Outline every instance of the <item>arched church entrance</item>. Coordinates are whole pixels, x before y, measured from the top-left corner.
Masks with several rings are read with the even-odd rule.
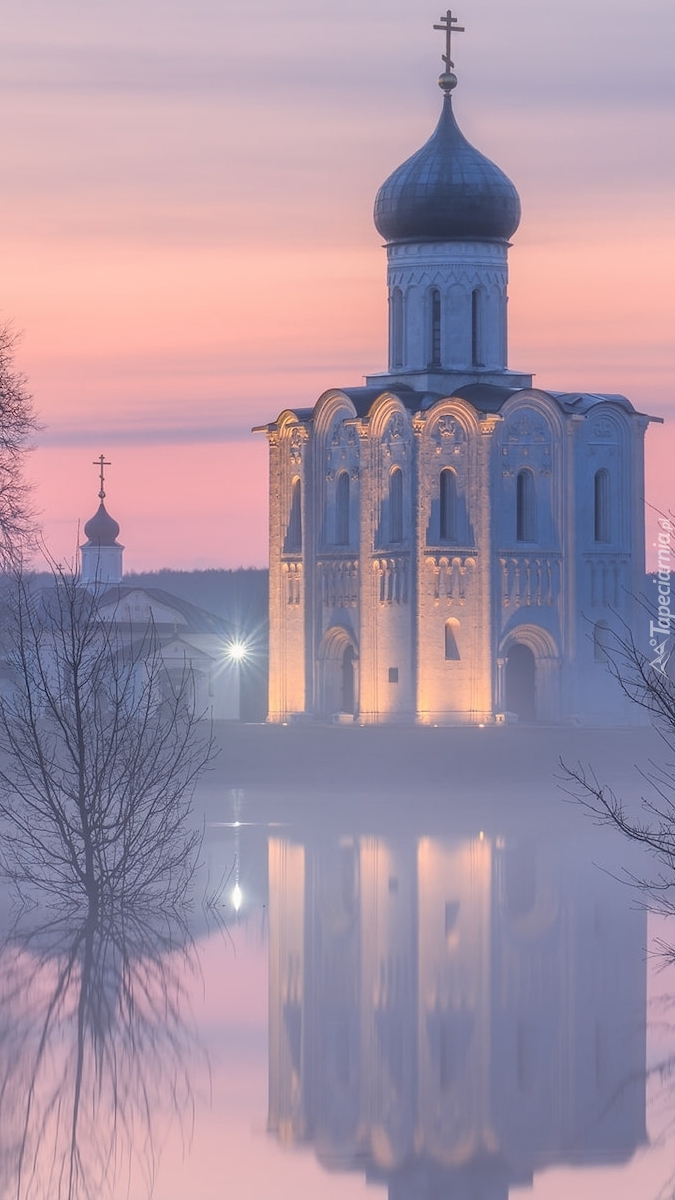
[[[546,629],[532,624],[516,626],[505,639],[498,660],[497,685],[497,711],[506,711],[517,715],[519,720],[525,722],[558,720],[560,709],[560,656],[554,639]]]
[[[358,708],[358,659],[355,644],[348,631],[340,627],[333,627],[325,634],[320,647],[318,659],[318,716],[331,717],[338,714],[356,715]]]
[[[508,712],[515,713],[520,721],[533,722],[536,718],[537,709],[536,700],[536,674],[535,657],[530,647],[522,643],[514,643],[508,653],[506,661],[506,707]]]

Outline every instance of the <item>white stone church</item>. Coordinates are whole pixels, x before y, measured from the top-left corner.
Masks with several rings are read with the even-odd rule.
[[[480,724],[496,721],[630,723],[636,716],[607,668],[606,640],[620,621],[635,629],[644,574],[644,436],[649,420],[623,396],[533,389],[532,376],[508,369],[507,304],[508,250],[521,218],[518,193],[504,173],[464,139],[453,114],[454,75],[448,45],[440,122],[428,142],[385,181],[375,199],[375,226],[387,245],[390,367],[357,387],[331,388],[309,409],[286,410],[266,428],[270,455],[270,722],[287,722],[303,715],[371,723]],[[456,20],[447,13],[448,43]]]

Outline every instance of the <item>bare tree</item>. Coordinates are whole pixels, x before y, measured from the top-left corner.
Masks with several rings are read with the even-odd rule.
[[[30,441],[38,426],[32,400],[27,390],[26,379],[15,367],[16,333],[6,324],[0,326],[0,568],[5,568],[17,559],[34,529],[29,486],[26,482],[23,471],[25,456],[30,446]]]
[[[109,619],[109,593],[105,593],[107,621],[99,594],[82,586],[76,578],[55,568],[52,586],[38,590],[19,574],[6,586],[3,654],[5,669],[0,698],[0,866],[26,912],[30,901],[29,934],[13,935],[0,956],[5,980],[0,1019],[0,1174],[5,1163],[10,1191],[19,1200],[79,1200],[112,1192],[117,1169],[133,1157],[140,1160],[151,1188],[154,1158],[151,1116],[156,1098],[169,1095],[178,1109],[190,1103],[186,1039],[181,1022],[182,993],[181,972],[190,962],[187,919],[202,836],[192,817],[192,790],[212,755],[211,725],[195,711],[191,669],[168,674],[153,624],[138,627]]]
[[[179,679],[165,670],[158,638],[152,622],[141,628],[103,619],[100,596],[82,586],[77,578],[55,568],[52,587],[33,592],[29,580],[19,575],[11,583],[5,626],[6,683],[0,699],[0,821],[4,838],[0,856],[6,875],[21,889],[38,888],[103,910],[163,899],[175,906],[190,883],[201,835],[189,821],[195,781],[212,756],[211,726],[194,709],[191,671],[187,665]]]
[[[637,801],[626,802],[609,786],[601,781],[592,767],[579,763],[575,765],[561,762],[566,787],[598,823],[612,826],[633,842],[641,845],[654,856],[657,870],[646,877],[630,875],[629,880],[642,890],[649,906],[667,914],[675,913],[675,762],[666,760],[662,763],[651,762],[638,771],[646,790]],[[669,667],[667,648],[669,637],[667,630],[652,641],[650,655],[640,648],[631,629],[625,625],[612,632],[606,631],[604,647],[608,668],[628,698],[642,711],[647,713],[667,752],[675,753],[675,686]],[[675,948],[662,946],[670,957],[675,957]],[[645,605],[646,617],[650,616],[650,609]]]

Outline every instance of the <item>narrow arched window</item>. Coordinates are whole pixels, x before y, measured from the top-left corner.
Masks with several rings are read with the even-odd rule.
[[[391,368],[395,369],[403,367],[403,295],[400,288],[395,288],[392,294],[391,305]]]
[[[396,543],[403,541],[403,473],[399,467],[394,467],[390,473],[389,482],[389,542]]]
[[[430,365],[433,367],[441,367],[441,295],[439,289],[433,289],[431,293],[431,350]]]
[[[535,481],[532,472],[528,469],[523,469],[517,474],[516,519],[516,536],[518,541],[527,542],[536,542],[536,518]]]
[[[482,299],[480,289],[477,288],[472,291],[471,302],[471,357],[473,366],[482,366],[482,306],[481,301]]]
[[[595,662],[604,663],[609,661],[608,647],[609,645],[609,627],[606,622],[600,621],[594,625],[593,632],[593,649]]]
[[[291,496],[286,543],[286,551],[300,551],[302,544],[302,522],[301,499],[301,478],[295,477],[291,485]]]
[[[459,621],[455,618],[450,618],[445,623],[445,657],[446,661],[460,661],[460,656],[458,641],[458,633],[460,625]]]
[[[441,471],[440,478],[440,541],[456,542],[457,538],[457,481],[455,472],[450,468],[446,468]]]
[[[350,479],[347,471],[342,471],[337,475],[336,488],[335,534],[335,545],[348,545],[350,540]]]
[[[609,485],[609,472],[603,468],[596,472],[594,479],[594,538],[596,542],[608,543],[610,539],[610,508]]]

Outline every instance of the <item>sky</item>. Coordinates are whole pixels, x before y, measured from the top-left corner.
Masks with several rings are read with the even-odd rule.
[[[0,48],[3,184],[0,205],[0,316],[22,334],[16,361],[27,376],[43,425],[29,467],[47,546],[57,560],[72,560],[81,524],[96,510],[98,483],[94,458],[108,457],[107,504],[122,527],[126,569],[264,566],[267,553],[266,439],[249,431],[289,406],[310,406],[327,387],[353,385],[386,365],[385,255],[371,218],[378,185],[434,131],[442,97],[436,85],[444,39],[432,30],[443,7],[426,0],[255,0],[118,0],[114,6],[76,0],[7,0]],[[639,409],[667,419],[648,432],[648,502],[661,510],[672,504],[675,318],[671,281],[675,262],[675,76],[672,69],[675,11],[672,0],[568,0],[466,0],[456,11],[467,32],[456,40],[456,113],[465,135],[509,174],[520,192],[524,216],[510,255],[510,367],[533,372],[539,387],[625,393]]]

